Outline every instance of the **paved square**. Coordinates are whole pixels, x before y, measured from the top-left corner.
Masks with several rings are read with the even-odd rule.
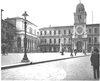
[[[93,76],[93,72],[92,67],[90,61],[90,56],[84,56],[86,57],[81,57],[69,59],[62,60],[49,62],[45,63],[38,64],[26,66],[15,68],[8,69],[4,70],[1,71],[1,76],[2,80],[40,80],[53,81],[58,80],[56,81],[60,80],[58,81],[65,80],[94,80]],[[61,57],[60,53],[45,53],[42,55],[44,55],[44,59],[39,57],[43,57],[41,56],[39,56],[38,59],[46,60],[48,59],[49,60],[51,55],[52,59],[55,59],[55,57],[57,58],[61,58]],[[70,57],[70,54],[66,53],[64,54],[66,55],[62,56],[63,58],[66,57]],[[31,58],[29,57],[31,59],[32,59],[32,55]],[[80,54],[76,55],[79,56],[79,55]],[[48,58],[46,57],[47,55],[48,57]],[[83,55],[82,53],[81,55]],[[30,56],[29,54],[28,56]]]

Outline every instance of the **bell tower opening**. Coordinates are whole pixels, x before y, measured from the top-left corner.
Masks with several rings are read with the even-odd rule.
[[[81,2],[77,5],[76,10],[76,12],[74,14],[74,23],[75,25],[82,24],[86,24],[86,17],[87,15],[83,4]]]

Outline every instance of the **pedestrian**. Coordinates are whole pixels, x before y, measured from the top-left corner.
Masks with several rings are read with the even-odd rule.
[[[86,55],[86,50],[84,48],[83,51],[84,55]]]
[[[76,57],[77,52],[76,48],[74,51]]]
[[[95,48],[92,53],[91,58],[90,56],[91,64],[93,67],[94,80],[95,79],[99,79],[99,50]]]
[[[62,48],[61,55],[64,55],[64,48]]]
[[[71,52],[70,56],[73,56],[73,49],[71,49],[70,52]]]

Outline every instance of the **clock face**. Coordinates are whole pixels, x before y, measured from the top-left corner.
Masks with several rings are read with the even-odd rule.
[[[77,26],[76,28],[76,32],[78,35],[82,35],[83,33],[83,27],[81,26]]]

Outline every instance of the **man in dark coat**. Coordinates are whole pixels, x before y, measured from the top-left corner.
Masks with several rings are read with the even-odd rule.
[[[71,54],[69,55],[72,56],[73,56],[73,49],[70,49]]]
[[[64,48],[62,48],[61,55],[64,55]]]
[[[91,60],[91,65],[93,66],[94,78],[95,79],[99,79],[99,53],[98,49],[95,48],[93,52],[92,53],[90,60]]]
[[[86,50],[84,48],[83,52],[85,56],[86,54]]]
[[[75,55],[75,57],[77,53],[77,49],[74,50]]]

